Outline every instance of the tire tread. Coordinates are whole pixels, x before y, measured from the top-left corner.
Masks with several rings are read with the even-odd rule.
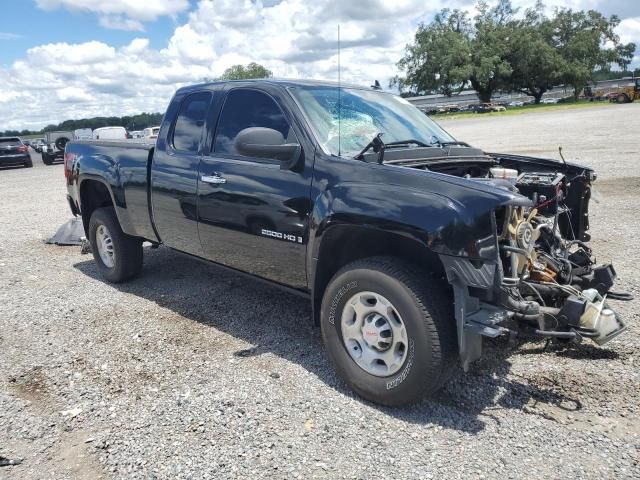
[[[403,284],[408,290],[424,319],[424,324],[432,343],[430,368],[421,375],[426,380],[419,386],[419,392],[410,403],[414,403],[424,397],[430,396],[442,387],[450,377],[457,364],[457,355],[458,351],[456,329],[453,312],[453,302],[452,295],[445,287],[446,281],[436,277],[428,272],[399,258],[383,256],[363,258],[346,265],[336,273],[330,283],[347,272],[360,269],[377,271],[394,279]],[[383,399],[380,403],[386,403]]]
[[[113,283],[123,282],[136,276],[140,273],[143,262],[142,240],[138,238],[127,235],[122,230],[113,207],[104,207],[95,210],[92,214],[89,224],[89,235],[95,261],[104,277],[109,281]],[[120,246],[119,251],[116,252],[116,258],[120,258],[121,264],[117,264],[115,270],[109,271],[104,265],[99,257],[95,244],[95,230],[99,223],[103,223],[108,228],[115,243],[117,242]]]

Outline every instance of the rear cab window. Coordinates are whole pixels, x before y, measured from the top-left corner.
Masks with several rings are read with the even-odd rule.
[[[173,128],[171,144],[175,150],[189,152],[197,153],[199,149],[201,138],[211,99],[211,92],[198,92],[189,95],[183,100]]]

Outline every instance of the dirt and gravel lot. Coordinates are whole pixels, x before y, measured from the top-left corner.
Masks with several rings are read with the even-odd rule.
[[[533,342],[506,349],[504,341],[486,342],[486,355],[466,374],[458,373],[437,398],[408,409],[380,408],[357,399],[335,376],[322,349],[319,331],[312,326],[307,301],[162,249],[146,251],[144,274],[131,283],[115,286],[102,282],[89,256],[81,255],[78,247],[55,247],[42,243],[69,217],[60,165],[45,167],[34,153],[35,168],[0,171],[0,456],[24,460],[20,465],[0,467],[0,479],[109,478],[640,478],[640,334],[637,302],[613,304],[629,323],[629,332],[602,348],[585,343],[562,350]],[[568,160],[577,160],[598,169],[600,202],[592,204],[592,243],[600,261],[614,261],[619,275],[618,289],[640,295],[639,250],[640,171],[638,165],[640,104],[635,104],[442,122],[455,136],[488,150],[554,156],[560,143]]]

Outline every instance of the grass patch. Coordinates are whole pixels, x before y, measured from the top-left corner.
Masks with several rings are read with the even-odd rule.
[[[430,117],[438,120],[486,117],[503,116],[517,115],[537,111],[547,111],[566,110],[596,106],[608,105],[612,106],[617,105],[606,102],[592,102],[588,100],[580,100],[576,101],[553,104],[538,104],[526,105],[518,107],[507,107],[506,111],[498,112],[479,113],[473,112],[464,112],[442,113],[430,115]]]

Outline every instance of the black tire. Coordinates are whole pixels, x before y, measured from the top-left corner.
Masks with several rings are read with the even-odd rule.
[[[373,257],[356,261],[342,268],[331,280],[323,297],[321,312],[321,330],[326,349],[340,377],[360,396],[377,404],[396,406],[412,404],[436,392],[451,376],[457,361],[457,344],[452,295],[445,286],[444,280],[430,276],[428,273],[401,260],[389,257]],[[377,376],[367,372],[356,363],[348,352],[342,338],[341,319],[343,310],[347,302],[355,293],[369,291],[382,295],[391,302],[400,315],[407,331],[409,347],[407,355],[401,368],[392,375],[385,377]]]
[[[125,234],[122,230],[113,207],[105,207],[94,211],[90,218],[88,233],[94,259],[99,271],[106,280],[113,283],[119,283],[137,276],[141,271],[143,260],[142,240]],[[113,267],[107,267],[100,256],[96,239],[96,232],[101,225],[105,226],[108,230],[112,240],[115,258]]]
[[[30,156],[29,159],[24,163],[24,167],[28,168],[32,168],[33,166],[33,162]]]
[[[43,152],[41,155],[42,156],[42,160],[45,165],[50,165],[54,162],[53,161],[49,155]]]

